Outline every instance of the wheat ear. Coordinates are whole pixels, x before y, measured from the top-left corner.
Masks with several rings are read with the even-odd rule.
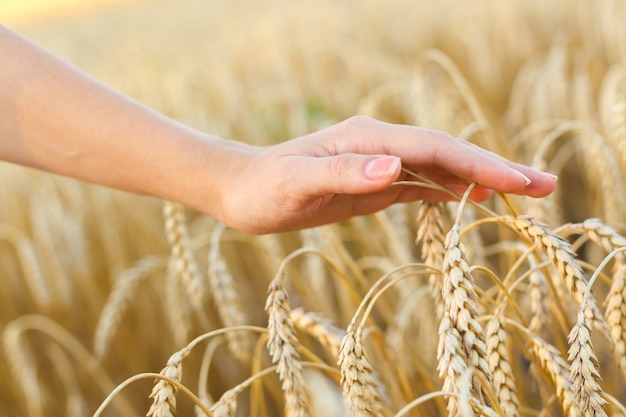
[[[573,417],[582,417],[582,414],[577,406],[574,392],[570,380],[568,363],[562,357],[560,353],[556,348],[539,337],[528,334],[531,344],[531,349],[541,368],[549,377],[555,387],[555,392],[564,416]]]
[[[613,280],[606,298],[605,307],[605,317],[610,330],[610,337],[613,342],[615,357],[623,375],[626,377],[626,265],[620,265],[619,269],[613,274]]]
[[[43,417],[43,398],[35,364],[31,352],[22,339],[23,328],[18,322],[10,322],[4,329],[2,336],[3,346],[8,363],[13,375],[25,396],[28,413],[29,417]]]
[[[209,283],[211,287],[211,294],[215,302],[214,303],[224,327],[231,327],[246,324],[248,320],[246,313],[243,307],[240,295],[236,288],[235,281],[229,268],[221,254],[220,245],[220,241],[222,233],[225,228],[224,224],[218,223],[215,227],[211,239],[211,245],[208,257],[208,271]],[[235,357],[244,363],[248,363],[250,359],[250,353],[253,346],[248,333],[242,332],[232,332],[226,334],[228,346]]]
[[[467,367],[473,367],[484,374],[486,380],[491,382],[491,372],[488,366],[485,335],[477,320],[478,314],[477,295],[474,289],[474,281],[467,262],[464,247],[459,240],[460,226],[456,223],[446,237],[445,246],[446,252],[443,264],[443,284],[442,295],[444,302],[444,315],[439,329],[440,337],[437,357],[439,373],[444,380],[443,391],[458,393],[458,379],[463,373]],[[473,394],[480,398],[479,402],[486,404],[480,385],[476,379],[472,377],[474,389]],[[455,397],[449,396],[449,411],[452,416],[455,412],[456,404]]]
[[[307,332],[320,342],[334,358],[338,358],[341,341],[345,335],[345,331],[335,326],[332,321],[318,314],[311,312],[307,312],[300,308],[292,309],[290,315],[293,322],[296,327]]]
[[[421,244],[421,255],[425,264],[439,268],[443,264],[444,252],[444,242],[445,236],[443,223],[444,205],[441,203],[431,203],[423,202],[419,209],[417,217],[418,230],[417,231],[416,244]],[[436,317],[439,321],[443,315],[444,305],[442,297],[442,280],[440,274],[431,274],[429,277],[429,284],[436,311]]]
[[[623,375],[626,376],[626,303],[623,302],[626,298],[626,260],[623,253],[616,253],[612,276],[612,282],[604,303],[605,307],[604,317],[609,328],[609,336],[612,342],[616,360]],[[563,225],[559,230],[561,235],[579,234],[587,237],[601,247],[607,252],[611,252],[616,249],[626,247],[626,238],[611,227],[602,223],[599,219],[591,218],[580,223]]]
[[[539,247],[545,253],[564,281],[569,292],[576,300],[580,304],[583,300],[583,295],[587,285],[583,271],[580,265],[577,261],[569,243],[544,225],[527,216],[516,216],[501,216],[501,220],[510,227],[518,232],[528,240]],[[590,311],[586,313],[593,318],[593,322],[604,334],[609,335],[609,330],[607,325],[594,298],[592,296],[586,306]]]
[[[493,384],[496,396],[500,407],[503,413],[508,417],[519,417],[519,400],[517,396],[517,390],[510,363],[510,359],[507,344],[507,333],[504,327],[506,302],[504,301],[500,305],[487,325],[486,330],[488,362],[493,378]]]
[[[469,187],[458,208],[457,217],[444,242],[445,252],[443,263],[443,279],[442,296],[445,306],[439,332],[440,336],[437,355],[439,375],[444,379],[443,390],[452,393],[459,393],[459,379],[468,367],[474,367],[478,373],[483,375],[488,384],[492,384],[492,377],[487,360],[486,340],[484,332],[477,320],[478,316],[478,299],[474,286],[474,280],[471,274],[464,245],[460,241],[460,219],[465,200],[473,187]],[[489,406],[477,376],[472,376],[473,393],[481,404]],[[457,401],[454,396],[448,396],[448,408],[450,415],[458,414]]]
[[[360,337],[356,332],[354,323],[352,321],[347,329],[347,333],[343,339],[340,347],[338,364],[341,370],[341,379],[340,381],[346,401],[352,417],[378,417],[382,416],[382,401],[377,389],[377,385],[372,374],[372,370],[362,345]]]
[[[194,308],[198,312],[203,311],[203,305],[204,283],[198,265],[194,258],[189,241],[189,237],[186,222],[185,208],[181,204],[170,202],[165,202],[163,211],[164,213],[166,236],[171,249],[171,261],[175,265],[175,269],[185,288],[188,296]]]
[[[569,344],[568,359],[570,363],[570,378],[578,407],[585,416],[606,417],[607,415],[604,408],[607,402],[601,397],[602,391],[599,383],[600,377],[598,368],[599,364],[591,343],[591,333],[590,328],[586,314],[587,309],[585,305],[588,298],[585,298],[578,311],[577,316],[577,321],[570,333],[568,339]]]
[[[326,271],[326,266],[324,260],[318,256],[305,256],[303,270],[308,277],[307,281],[310,285],[312,294],[333,294],[334,290],[329,284],[329,277]],[[303,229],[300,233],[303,248],[306,247],[316,248],[322,250],[324,242],[320,228]],[[332,317],[337,317],[337,306],[332,296],[324,296],[322,297],[315,297],[316,310]]]
[[[529,276],[528,292],[529,296],[531,317],[529,324],[529,330],[534,334],[540,333],[548,320],[549,314],[549,309],[547,301],[549,295],[549,291],[547,279],[541,271],[537,270],[537,263],[533,257],[528,257],[532,270]]]
[[[53,301],[52,294],[41,267],[33,242],[25,235],[15,227],[5,224],[0,224],[0,239],[5,239],[13,245],[23,270],[25,282],[29,289],[37,306],[42,309],[47,310],[51,305]]]
[[[309,415],[308,395],[304,382],[304,374],[298,350],[299,342],[296,336],[293,322],[290,317],[290,309],[287,293],[283,286],[284,267],[283,263],[276,277],[270,284],[265,308],[269,316],[268,323],[268,349],[273,363],[277,364],[277,372],[282,383],[282,387],[285,397],[285,412],[287,417],[303,417]]]
[[[148,277],[157,272],[164,267],[164,262],[159,258],[151,256],[140,260],[132,267],[123,272],[118,278],[112,291],[100,315],[94,334],[94,354],[98,359],[102,359],[106,353],[109,347],[114,334],[125,311],[139,284],[144,278]]]
[[[154,400],[147,414],[147,417],[173,417],[176,410],[176,397],[177,387],[163,379],[158,379],[149,397]],[[179,383],[182,378],[182,364],[185,354],[180,351],[175,353],[169,358],[165,367],[159,373]]]

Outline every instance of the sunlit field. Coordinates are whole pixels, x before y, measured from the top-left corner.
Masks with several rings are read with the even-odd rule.
[[[626,182],[626,2],[569,0],[385,1],[137,0],[29,20],[16,18],[10,26],[117,89],[177,120],[220,136],[262,145],[297,137],[359,114],[387,121],[444,130],[510,158],[559,175],[558,191],[542,200],[495,194],[488,202],[414,203],[394,206],[376,214],[310,230],[254,237],[225,227],[208,216],[165,201],[102,188],[8,164],[0,164],[0,327],[3,349],[0,364],[0,416],[314,416],[430,416],[626,416]],[[444,187],[415,172],[410,186]]]

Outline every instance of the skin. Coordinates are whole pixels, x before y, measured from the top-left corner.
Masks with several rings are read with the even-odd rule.
[[[260,147],[223,139],[195,130],[156,112],[101,83],[7,28],[0,26],[0,159],[97,184],[174,201],[216,217],[232,228],[256,234],[294,230],[321,225],[375,212],[395,203],[424,199],[433,201],[450,199],[449,195],[431,189],[391,184],[405,178],[401,166],[425,174],[440,183],[462,192],[470,182],[479,184],[470,197],[476,200],[487,199],[493,190],[535,197],[547,196],[556,188],[556,177],[507,160],[493,153],[442,132],[411,126],[389,124],[361,116],[354,117],[323,130],[272,146]]]

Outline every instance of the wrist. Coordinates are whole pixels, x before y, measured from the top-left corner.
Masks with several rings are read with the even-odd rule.
[[[169,179],[177,183],[167,185],[167,194],[164,198],[178,202],[190,208],[210,215],[222,221],[227,217],[223,211],[224,203],[233,187],[232,185],[249,162],[258,152],[259,148],[242,142],[223,139],[213,136],[200,133],[194,133],[195,138],[189,142],[189,146],[181,146],[188,154],[180,160],[184,163],[180,167],[183,171],[170,174]]]

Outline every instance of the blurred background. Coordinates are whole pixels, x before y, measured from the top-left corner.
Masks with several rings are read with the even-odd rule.
[[[560,175],[559,191],[547,200],[510,199],[519,213],[529,213],[553,227],[596,217],[622,232],[624,228],[624,176],[626,172],[626,25],[626,2],[579,0],[450,1],[306,0],[291,3],[278,0],[0,0],[0,21],[97,78],[157,110],[188,125],[229,138],[262,145],[300,136],[357,114],[444,130],[511,158]],[[170,253],[162,201],[106,189],[7,164],[0,164],[0,322],[5,354],[0,363],[0,416],[91,415],[115,385],[136,373],[161,371],[169,356],[198,334],[227,325],[216,300],[206,293],[204,314],[192,311],[182,285],[167,267]],[[304,244],[325,245],[304,232],[255,238],[226,230],[221,237],[221,257],[229,267],[239,290],[247,324],[266,326],[264,307],[267,287],[283,257]],[[391,227],[379,217],[355,220],[329,228],[353,259],[379,259],[378,272],[420,258],[415,246],[417,208],[411,204],[394,212]],[[416,381],[394,404],[395,410],[413,398],[440,387],[435,365],[436,323],[425,316],[409,331],[425,360],[420,371],[406,377]],[[292,287],[297,303],[325,314],[344,329],[357,306],[347,302],[328,274],[325,290]],[[215,220],[198,213],[186,212],[182,225],[200,274],[206,279],[209,249],[215,246]],[[233,358],[227,349],[216,349],[206,394],[208,404],[249,375],[251,367]],[[283,408],[275,379],[240,406],[240,415],[272,415]],[[128,386],[123,405],[109,407],[104,415],[146,415],[152,379]],[[192,391],[197,392],[205,353],[193,353],[184,367]],[[614,395],[623,395],[623,382],[613,367],[603,368],[606,387]],[[533,386],[521,388],[529,416],[540,413]],[[320,410],[318,415],[342,415],[340,405]],[[191,402],[180,399],[180,415],[191,415]],[[430,371],[431,383],[417,376]],[[440,404],[424,415],[438,415]]]

